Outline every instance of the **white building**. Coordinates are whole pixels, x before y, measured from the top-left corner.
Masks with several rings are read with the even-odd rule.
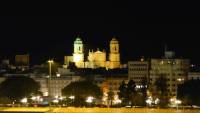
[[[157,79],[162,76],[164,76],[167,80],[167,84],[168,88],[169,96],[176,96],[177,90],[177,85],[183,83],[186,79],[187,81],[187,77],[189,70],[189,63],[190,63],[188,59],[180,59],[174,58],[175,53],[173,52],[168,51],[166,52],[165,53],[165,58],[157,59],[151,59],[150,79],[150,82],[152,86],[154,86],[156,79]]]
[[[80,76],[62,76],[60,77],[51,77],[50,88],[50,92],[52,93],[50,93],[52,97],[58,96],[62,96],[62,92],[61,94],[62,89],[68,85],[72,82],[74,82],[80,80]],[[48,86],[48,82],[49,78],[45,77],[32,77],[35,81],[39,82],[41,86],[41,89],[40,89],[44,96],[48,96],[49,92],[48,89],[49,91]]]
[[[50,86],[51,96],[53,97],[58,96],[62,96],[61,90],[72,82],[78,81],[82,78],[79,76],[67,76],[55,77],[55,76],[51,78]],[[31,75],[27,75],[29,76],[33,79],[40,84],[41,88],[40,86],[40,91],[42,92],[43,96],[48,96],[49,91],[48,86],[49,81],[48,83],[49,78],[47,76]],[[6,76],[2,77],[0,77],[0,83],[4,81],[5,79],[6,81]],[[11,75],[11,74],[8,76],[17,76],[15,75]],[[20,76],[25,76],[23,75],[17,75]]]
[[[148,80],[149,78],[149,63],[148,61],[144,61],[144,59],[139,60],[141,61],[129,61],[128,64],[128,76],[129,80],[132,80],[136,82],[136,85],[141,85],[141,82],[144,80]]]
[[[188,80],[200,80],[200,72],[189,72],[188,75]]]

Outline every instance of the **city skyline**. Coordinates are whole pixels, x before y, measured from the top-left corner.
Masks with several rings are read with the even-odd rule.
[[[88,42],[84,45],[90,49],[97,49],[95,48],[106,49],[108,53],[110,48],[104,48],[109,46],[109,42],[114,36],[119,40],[121,57],[122,61],[134,60],[140,58],[141,56],[148,57],[156,58],[164,56],[164,48],[166,44],[169,49],[175,51],[177,57],[188,58],[194,63],[200,63],[199,56],[196,52],[197,52],[199,47],[198,43],[196,39],[199,35],[198,33],[198,29],[195,30],[193,29],[199,25],[185,24],[136,24],[134,19],[134,17],[125,18],[121,17],[95,16],[39,16],[40,17],[32,16],[8,16],[10,17],[1,16],[0,19],[1,20],[0,35],[3,43],[0,46],[0,54],[2,57],[9,56],[13,56],[17,54],[30,54],[30,59],[33,64],[37,64],[42,63],[49,58],[53,58],[59,61],[63,61],[63,56],[73,54],[73,42],[77,36],[81,37],[84,42]]]

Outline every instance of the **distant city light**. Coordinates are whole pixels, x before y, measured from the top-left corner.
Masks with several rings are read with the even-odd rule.
[[[90,96],[86,99],[86,102],[91,103],[92,103],[94,98]]]
[[[155,104],[158,104],[160,101],[157,97],[155,100]]]
[[[68,97],[71,99],[75,99],[75,96],[71,95],[73,96]]]
[[[58,77],[60,77],[60,74],[58,73],[55,75]]]
[[[58,103],[59,101],[60,100],[57,99],[53,100],[53,103]]]
[[[176,100],[175,103],[177,104],[181,104],[183,102],[180,100]]]
[[[55,98],[58,99],[58,95],[56,95]]]
[[[43,96],[48,96],[48,92],[47,91],[43,93]]]
[[[146,102],[150,107],[152,105],[153,101],[152,97],[148,97],[148,100],[147,98]]]
[[[27,103],[27,98],[24,98],[20,101],[23,103]]]

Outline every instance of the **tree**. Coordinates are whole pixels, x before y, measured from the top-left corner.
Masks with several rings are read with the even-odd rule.
[[[136,87],[135,82],[132,80],[130,80],[127,85],[127,89],[128,99],[129,99],[131,103],[131,107],[132,105],[133,107],[134,95],[136,91],[135,89]]]
[[[177,93],[178,99],[179,99],[183,101],[183,104],[190,105],[200,105],[200,101],[199,103],[200,97],[200,80],[191,80],[187,81],[182,84],[178,86],[178,95]]]
[[[0,93],[1,91],[0,96],[2,97],[6,97],[13,101],[15,100],[18,101],[23,98],[26,97],[28,97],[32,95],[30,94],[35,94],[39,92],[40,88],[40,84],[35,81],[31,78],[23,76],[18,77],[14,76],[16,77],[9,77],[4,81],[0,84]]]
[[[11,104],[12,102],[12,100],[11,100],[7,97],[0,97],[0,104]]]
[[[148,84],[146,77],[145,79],[142,79],[141,84],[142,87],[140,88],[139,93],[140,95],[139,96],[141,99],[141,103],[140,104],[141,106],[145,106],[146,104],[147,95],[147,91],[148,87],[147,88]],[[138,93],[137,92],[137,94],[138,94]]]
[[[95,84],[94,84],[90,81],[84,80],[86,81],[79,81],[73,82],[66,86],[66,87],[62,89],[62,95],[66,96],[68,97],[72,95],[75,96],[74,103],[77,106],[82,106],[86,105],[85,101],[88,96],[91,96],[97,99],[101,99],[101,98],[103,94],[101,89]]]
[[[132,99],[132,104],[135,106],[144,106],[143,97],[142,93],[140,91],[136,91],[134,94],[133,98]]]
[[[165,75],[160,75],[160,76],[157,80],[156,78],[155,84],[156,90],[157,94],[156,92],[158,98],[159,98],[160,101],[159,104],[161,107],[165,107],[168,103],[168,99],[169,101],[168,97],[167,84],[167,79],[163,76]]]
[[[126,104],[125,103],[127,99],[127,86],[125,82],[126,81],[122,81],[121,86],[120,84],[118,95],[120,100],[121,99],[122,100],[122,104]]]
[[[114,91],[113,93],[112,89],[109,89],[108,95],[108,99],[110,103],[111,108],[112,106],[112,105],[114,98]]]

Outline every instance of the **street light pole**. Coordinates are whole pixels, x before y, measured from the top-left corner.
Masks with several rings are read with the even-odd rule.
[[[49,94],[48,94],[51,101],[51,97],[52,96],[51,93],[51,66],[53,62],[53,60],[48,60],[49,66],[49,80],[48,84],[49,82],[48,86],[48,90]],[[50,106],[51,104],[51,103],[50,101]]]

